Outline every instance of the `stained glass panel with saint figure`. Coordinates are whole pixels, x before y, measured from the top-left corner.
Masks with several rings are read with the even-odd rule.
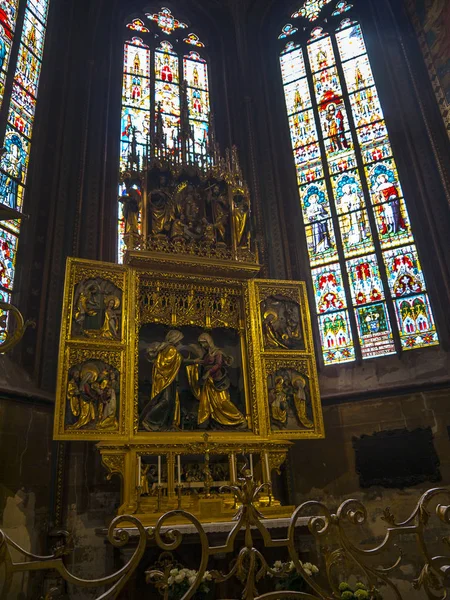
[[[338,19],[352,9],[352,3],[341,1],[336,3],[329,17],[313,29],[307,43],[297,43],[304,33],[293,32],[280,55],[280,66],[309,258],[311,267],[323,356],[326,365],[355,359],[353,340],[357,339],[362,358],[393,354],[396,350],[390,314],[396,315],[398,338],[403,350],[439,343],[414,239],[407,207],[391,145],[361,26],[350,18]],[[328,1],[308,0],[291,17],[315,21]],[[346,298],[351,298],[353,317],[349,318]],[[343,344],[343,352],[339,347],[338,340]]]

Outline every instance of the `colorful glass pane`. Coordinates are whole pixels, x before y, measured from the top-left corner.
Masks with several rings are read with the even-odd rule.
[[[26,172],[28,161],[29,144],[23,136],[16,132],[8,125],[7,128],[4,143],[5,151],[0,161],[0,202],[12,208],[18,208],[21,203],[18,197],[19,188],[19,184],[25,180]]]
[[[391,293],[399,307],[400,298],[409,301],[411,296],[422,298],[417,309],[421,313],[420,322],[425,335],[417,334],[420,326],[404,325],[397,310],[402,346],[417,346],[438,343],[424,281],[413,239],[409,218],[389,140],[361,29],[357,23],[345,18],[337,29],[336,40],[346,85],[342,88],[331,36],[320,27],[314,28],[307,46],[308,61],[305,65],[302,48],[291,41],[280,55],[281,68],[298,184],[316,301],[325,364],[354,360],[355,356],[346,307],[345,292],[347,281],[342,281],[339,257],[343,255],[346,262],[362,357],[367,358],[395,353],[393,335],[386,303],[386,295],[375,249],[368,205],[369,198],[386,269]],[[324,3],[310,0],[292,16],[306,16],[312,20],[317,17]],[[342,0],[336,4],[333,15],[337,16],[353,7]],[[334,202],[330,205],[325,178],[329,173]],[[364,186],[360,178],[363,173],[354,147],[359,145],[364,167]],[[312,79],[314,98],[310,94],[308,71]],[[335,219],[340,227],[337,240],[334,234]],[[404,304],[403,314],[413,309]],[[320,127],[315,122],[316,109],[319,117]],[[324,170],[323,160],[327,162],[328,172]],[[321,147],[326,150],[321,157]]]
[[[187,91],[189,114],[190,118],[204,121],[208,121],[209,115],[209,93],[201,90],[192,88],[188,88]]]
[[[184,42],[194,46],[202,48],[205,46],[203,42],[200,41],[199,37],[195,34],[191,33],[183,40]]]
[[[335,9],[332,14],[332,16],[337,16],[353,8],[353,4],[349,4],[345,1],[341,1],[336,4],[336,5]]]
[[[140,38],[133,38],[132,42],[126,42],[124,46],[124,72],[141,77],[150,77],[150,53],[148,46],[144,45]]]
[[[8,122],[20,133],[22,133],[29,138],[31,137],[32,129],[32,124],[31,117],[24,111],[22,107],[18,106],[14,100],[11,101],[10,110],[8,116]]]
[[[416,249],[414,245],[404,247],[390,250],[383,253],[383,256],[387,270],[389,285],[391,292],[394,297],[401,297],[421,293],[425,291],[425,282]]]
[[[342,62],[356,57],[362,54],[366,53],[366,49],[361,29],[359,25],[354,25],[336,33],[336,38]]]
[[[407,243],[412,243],[414,240],[411,229],[409,218],[404,200],[395,198],[392,201],[382,204],[377,205],[374,209],[375,218],[377,227],[378,235],[382,249],[389,248]]]
[[[176,85],[161,81],[155,81],[155,103],[158,108],[161,107],[162,113],[172,114],[178,116],[180,115],[180,108],[179,87]]]
[[[184,78],[188,86],[207,91],[209,90],[208,81],[208,75],[206,62],[195,52],[191,52],[189,55],[184,57]]]
[[[362,148],[365,148],[367,144],[370,144],[384,142],[387,138],[387,130],[384,121],[379,121],[378,123],[366,125],[361,127],[356,130],[358,141]]]
[[[34,116],[36,104],[36,99],[32,96],[26,92],[14,81],[12,92],[12,99],[14,102],[14,104],[24,110],[30,117]]]
[[[340,311],[318,316],[323,357],[325,365],[347,362],[355,360],[355,353],[352,339],[347,311]]]
[[[355,313],[363,360],[379,356],[383,356],[395,353],[395,347],[390,322],[385,303],[381,302],[372,305],[359,307],[355,309]]]
[[[42,54],[45,36],[45,27],[34,15],[28,8],[25,12],[22,37],[24,44],[38,56]]]
[[[122,109],[121,132],[121,139],[127,142],[131,142],[134,135],[138,144],[147,144],[150,127],[150,114],[148,111],[140,110],[127,106],[123,106]]]
[[[195,145],[194,152],[201,155],[206,154],[208,135],[208,123],[192,120],[190,122],[193,134],[194,141]]]
[[[142,32],[144,33],[148,33],[149,29],[145,26],[142,20],[138,19],[134,19],[134,20],[126,25],[126,27],[134,31]]]
[[[383,284],[381,279],[376,254],[366,256],[349,260],[346,263],[349,279],[351,295],[353,304],[357,306],[363,305],[379,301],[384,299],[384,293]]]
[[[366,210],[358,210],[339,217],[339,223],[344,253],[346,258],[370,252],[374,250],[371,230]]]
[[[163,133],[165,137],[165,141],[168,147],[172,148],[176,146],[178,142],[178,137],[180,125],[180,118],[172,115],[162,114],[163,129]]]
[[[361,145],[361,150],[363,161],[365,164],[374,162],[392,156],[392,151],[389,140],[388,138],[381,138]]]
[[[307,79],[303,78],[285,86],[285,96],[288,115],[299,112],[311,107],[311,101]]]
[[[343,65],[344,76],[349,93],[374,85],[374,81],[371,68],[368,59],[367,55],[365,55],[344,63]]]
[[[317,180],[323,177],[324,175],[319,144],[315,143],[307,146],[299,147],[294,150],[294,157],[296,168],[298,184],[300,185]]]
[[[370,87],[352,94],[350,98],[353,116],[356,126],[363,126],[379,120],[383,118],[383,114],[376,89],[374,87]]]
[[[312,277],[316,301],[317,311],[320,314],[346,308],[346,303],[345,292],[342,280],[341,269],[339,263],[335,263],[312,270]]]
[[[146,13],[146,17],[150,20],[155,21],[162,31],[167,34],[171,34],[175,30],[180,28],[183,29],[187,28],[187,24],[181,22],[177,19],[174,18],[170,10],[170,9],[163,7],[159,13],[149,14],[151,13]]]
[[[427,294],[419,295],[400,299],[395,301],[395,305],[401,340],[402,348],[406,350],[418,348],[438,344],[439,342],[432,313]]]
[[[375,204],[393,200],[402,197],[403,195],[398,178],[398,174],[394,160],[390,158],[365,167],[366,177],[368,182],[372,203]]]
[[[42,23],[46,24],[48,8],[48,0],[28,0],[27,6],[38,18]]]
[[[15,271],[15,263],[17,243],[17,237],[11,233],[1,228],[0,229],[0,284],[2,287],[12,291]]]
[[[292,14],[292,18],[304,17],[311,21],[313,21],[317,19],[323,7],[327,4],[331,2],[331,0],[306,0],[300,9]]]
[[[331,38],[327,35],[308,46],[308,54],[312,72],[315,73],[328,67],[329,67],[335,64]]]
[[[282,29],[282,31],[278,37],[278,39],[283,39],[294,34],[299,30],[290,24],[286,24]]]
[[[317,221],[311,225],[306,226],[306,233],[308,252],[311,266],[317,266],[327,262],[333,261],[338,259],[338,255],[332,220]]]
[[[317,221],[323,221],[330,218],[331,214],[329,203],[327,199],[327,192],[325,182],[323,181],[317,181],[312,184],[300,187],[299,191],[300,195],[304,220],[305,224],[309,223],[313,223]]]
[[[35,55],[23,44],[20,44],[19,53],[15,77],[15,81],[19,83],[26,91],[36,97],[37,93],[37,89],[41,67],[41,61],[37,59]]]
[[[286,84],[306,76],[304,59],[302,50],[299,47],[287,53],[282,53],[280,57],[280,61],[283,83]]]
[[[157,51],[155,54],[155,78],[170,83],[179,83],[179,72],[178,59],[177,55],[167,52],[161,52]]]
[[[135,108],[149,110],[150,106],[150,79],[134,74],[125,73],[123,79],[122,98],[122,102]]]

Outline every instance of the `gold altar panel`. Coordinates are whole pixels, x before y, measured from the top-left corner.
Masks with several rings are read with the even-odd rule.
[[[263,379],[265,383],[265,398],[268,408],[268,426],[270,430],[270,436],[286,439],[324,438],[324,428],[317,377],[314,360],[309,357],[299,358],[280,357],[264,357],[263,362]]]
[[[310,315],[305,283],[273,280],[254,280],[249,283],[252,299],[253,326],[252,331],[255,346],[259,349],[255,367],[262,392],[264,412],[264,434],[274,438],[289,439],[320,438],[324,437],[324,429]]]
[[[106,263],[69,258],[67,262],[60,344],[54,434],[55,439],[69,440],[86,439],[124,439],[126,435],[126,372],[125,367],[128,314],[127,281],[129,274],[126,267]]]
[[[96,440],[107,439],[124,440],[126,432],[126,404],[125,395],[126,383],[125,354],[119,350],[108,350],[97,347],[84,348],[78,345],[69,344],[65,349],[63,355],[60,359],[57,394],[57,403],[55,416],[54,439],[65,440],[89,439]]]
[[[249,346],[247,342],[246,304],[248,299],[246,282],[194,275],[186,275],[136,270],[133,291],[136,300],[130,303],[137,308],[134,320],[132,366],[130,382],[134,389],[130,393],[134,397],[133,420],[130,426],[136,440],[166,443],[168,438],[178,442],[198,440],[198,434],[206,431],[215,439],[226,439],[232,436],[237,441],[247,439],[259,426],[258,412],[248,380]],[[209,372],[216,372],[218,377],[205,379],[205,359],[213,363]],[[169,400],[162,392],[176,381],[176,391]],[[162,415],[161,408],[164,401],[169,409]],[[157,407],[153,399],[158,399]]]

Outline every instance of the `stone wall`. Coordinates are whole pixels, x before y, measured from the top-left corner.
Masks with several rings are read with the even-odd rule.
[[[39,554],[47,550],[47,536],[51,514],[51,486],[53,405],[28,398],[10,398],[0,395],[0,528],[16,542],[26,550]],[[8,598],[21,599],[38,597],[42,582],[41,578],[16,574]],[[15,555],[16,561],[20,557]]]

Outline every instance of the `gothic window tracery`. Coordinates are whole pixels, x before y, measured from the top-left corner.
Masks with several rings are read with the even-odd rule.
[[[0,211],[7,210],[12,219],[0,222],[0,299],[6,302],[10,301],[14,283],[15,261],[20,230],[20,219],[13,217],[19,217],[22,210],[26,184],[34,121],[46,31],[49,0],[1,0],[0,5],[0,104],[6,117],[6,125],[0,126],[1,146],[0,163]],[[12,63],[11,57],[17,57]]]
[[[120,172],[122,180],[134,167],[138,170],[148,161],[161,153],[174,155],[183,152],[190,164],[203,165],[207,159],[207,152],[209,141],[210,114],[209,77],[207,61],[203,54],[205,45],[196,33],[191,31],[187,24],[175,17],[168,8],[163,7],[159,10],[131,20],[125,25],[128,33],[124,46],[124,64],[120,150]],[[120,201],[118,215],[118,259],[123,261],[125,225]],[[122,185],[119,190],[119,196],[129,193]]]
[[[352,19],[352,3],[327,0],[307,0],[291,17],[300,20],[284,26],[279,37],[285,44],[280,55],[281,72],[309,257],[323,357],[326,365],[393,354],[400,348],[406,350],[439,344],[438,337],[407,209],[407,200],[404,196],[360,23]],[[322,11],[328,4],[325,19]]]

